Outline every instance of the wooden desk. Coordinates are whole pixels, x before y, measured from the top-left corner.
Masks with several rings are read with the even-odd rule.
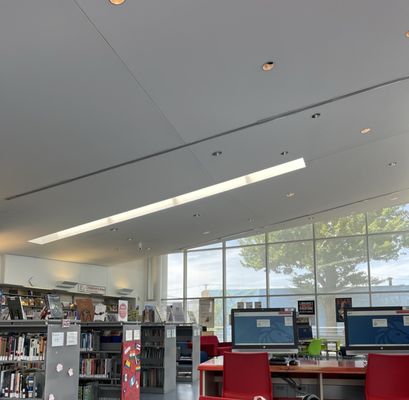
[[[323,381],[324,377],[344,378],[360,376],[364,378],[366,373],[366,369],[364,361],[346,360],[300,360],[300,365],[294,366],[288,366],[274,365],[270,366],[270,371],[272,375],[277,376],[297,377],[308,376],[316,376],[319,382],[320,399],[324,400],[324,392]],[[223,374],[223,356],[212,359],[204,363],[200,364],[198,368],[200,372],[200,395],[215,395],[214,391],[211,390],[215,373]]]

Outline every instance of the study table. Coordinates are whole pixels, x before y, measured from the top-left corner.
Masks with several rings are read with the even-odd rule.
[[[294,378],[309,377],[313,376],[317,378],[319,383],[320,400],[324,400],[324,378],[346,379],[353,378],[359,378],[364,379],[366,372],[365,360],[337,360],[333,359],[327,360],[307,360],[301,359],[299,365],[295,366],[273,365],[270,366],[270,371],[273,377],[290,377]],[[200,394],[203,395],[215,396],[219,395],[217,392],[215,377],[223,375],[223,357],[219,356],[211,359],[199,365],[200,377]]]

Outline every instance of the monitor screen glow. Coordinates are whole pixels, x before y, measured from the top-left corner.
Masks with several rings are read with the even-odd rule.
[[[405,310],[400,307],[369,307],[365,308],[352,308],[346,310],[345,327],[346,350],[348,354],[388,353],[405,353],[409,352],[409,310]]]
[[[233,349],[250,351],[261,350],[284,353],[296,353],[298,349],[298,344],[295,319],[295,311],[286,311],[279,309],[256,309],[252,310],[234,309],[232,312],[232,341]]]

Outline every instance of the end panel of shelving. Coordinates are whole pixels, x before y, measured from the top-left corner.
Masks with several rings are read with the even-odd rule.
[[[67,327],[56,324],[49,324],[47,332],[46,372],[45,380],[44,399],[49,399],[53,393],[55,400],[59,400],[74,399],[78,398],[79,364],[80,342],[80,325],[74,324]]]

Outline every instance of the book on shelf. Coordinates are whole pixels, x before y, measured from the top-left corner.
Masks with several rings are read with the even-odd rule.
[[[26,333],[28,334],[0,336],[0,361],[41,361],[45,359],[46,347],[47,340],[44,335],[32,333]]]
[[[36,398],[41,396],[42,388],[42,379],[39,379],[40,373],[36,372],[18,370],[18,369],[2,366],[0,373],[0,397],[5,398],[18,398],[22,399],[27,398]]]
[[[19,296],[9,296],[7,299],[7,303],[9,314],[11,320],[22,320],[26,319],[26,315],[24,309],[22,305],[21,297]]]
[[[47,303],[49,314],[49,318],[52,319],[61,319],[64,317],[62,305],[61,300],[59,295],[55,294],[48,294],[47,297]]]
[[[94,306],[91,298],[77,298],[76,301],[78,314],[81,321],[82,322],[90,322],[94,321]]]

